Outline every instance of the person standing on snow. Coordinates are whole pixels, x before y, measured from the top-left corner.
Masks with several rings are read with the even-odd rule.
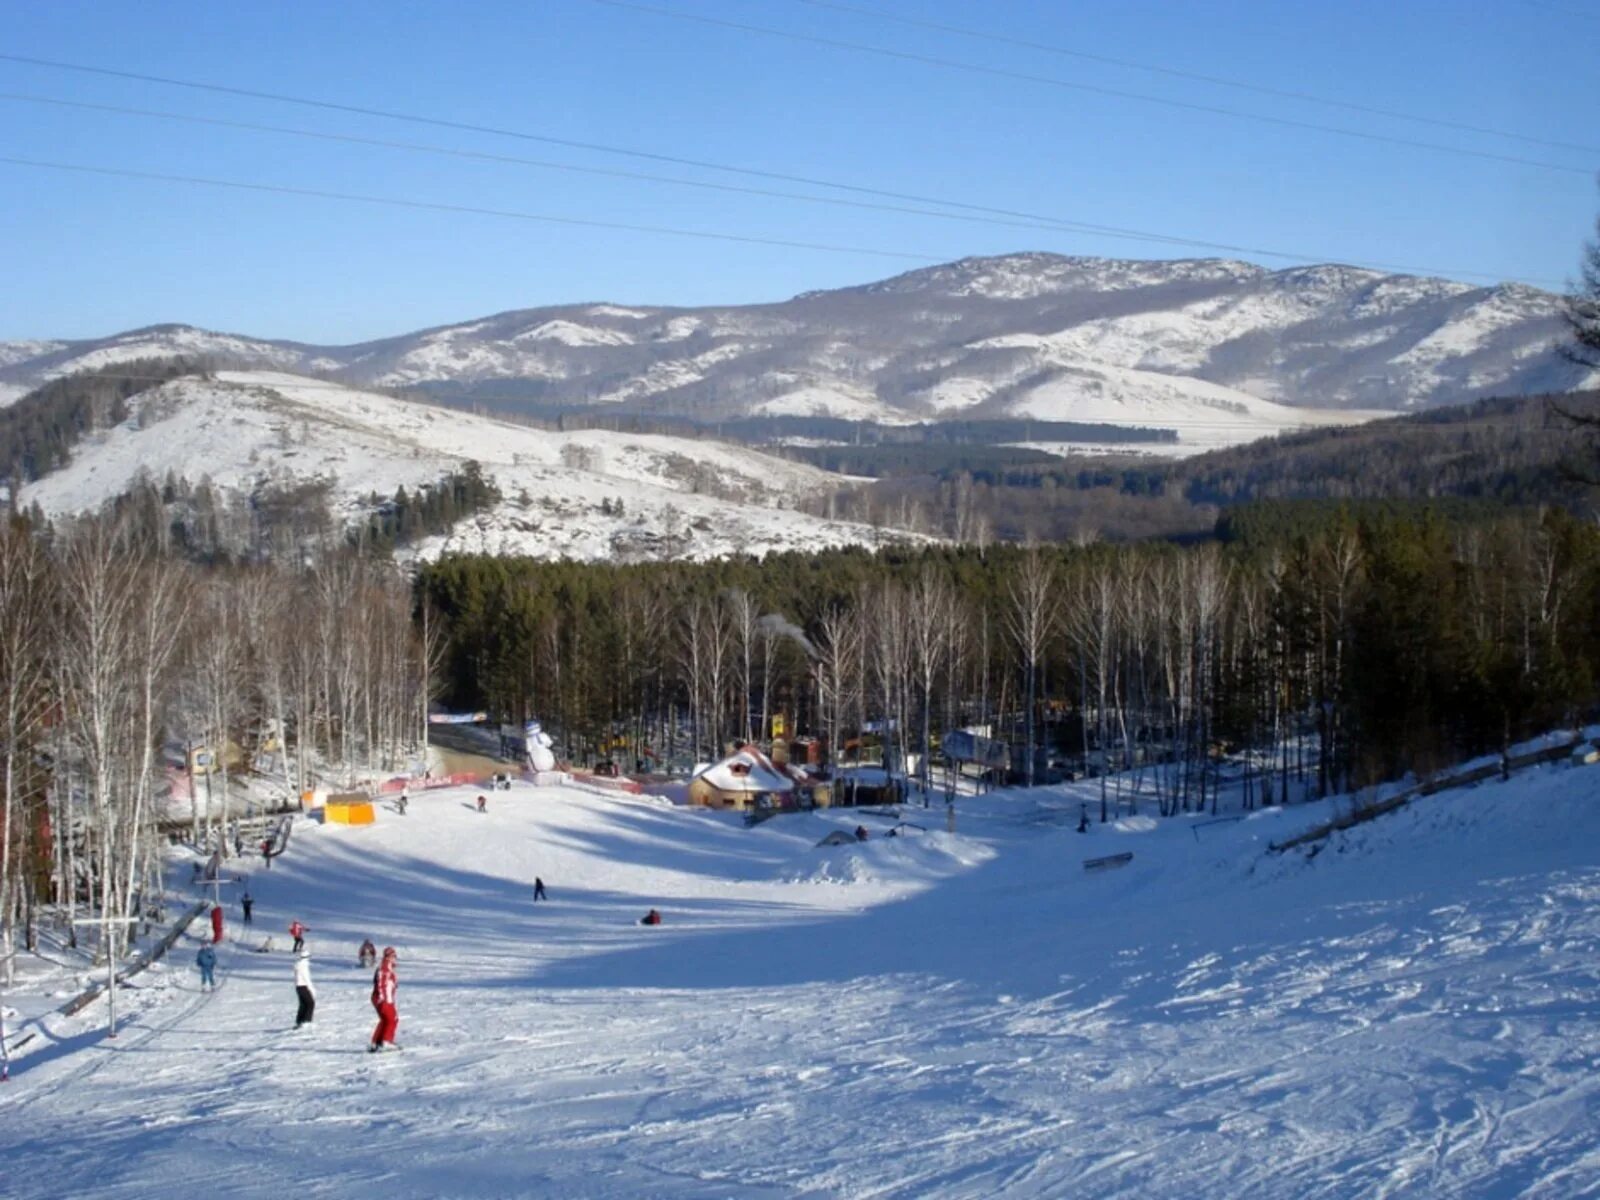
[[[398,1023],[396,1003],[397,982],[396,971],[397,953],[393,947],[385,947],[381,963],[375,974],[372,996],[372,1003],[378,1015],[378,1022],[369,1045],[369,1052],[377,1052],[385,1048],[398,1049],[394,1041]]]
[[[376,948],[370,939],[364,939],[358,951],[358,965],[364,969],[370,969],[374,967],[377,957]]]
[[[297,919],[292,921],[288,929],[294,940],[292,951],[297,954],[304,949],[304,935],[310,930]]]
[[[210,914],[213,933],[213,943],[220,943],[223,938],[223,911],[219,905],[214,904]]]
[[[240,901],[243,917],[243,924],[247,926],[252,925],[252,909],[254,901],[247,889],[241,896]]]
[[[310,975],[310,952],[302,949],[297,954],[294,970],[294,981],[299,1002],[296,1023],[296,1029],[313,1022],[315,1004],[315,994]]]
[[[534,883],[534,888],[533,897],[534,901],[547,900],[546,890],[541,878],[536,876]]]
[[[210,991],[215,987],[214,973],[216,962],[216,953],[211,944],[203,944],[196,956],[196,962],[200,972],[202,989]]]
[[[477,798],[477,811],[481,813],[486,813],[487,809],[486,807],[487,803],[485,795],[480,794]]]
[[[398,814],[402,816],[406,814],[409,799],[407,791],[403,788],[397,800],[397,806]]]

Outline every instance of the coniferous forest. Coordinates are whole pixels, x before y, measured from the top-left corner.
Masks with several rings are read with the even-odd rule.
[[[1592,704],[1600,641],[1600,531],[1557,510],[1507,515],[1327,505],[1263,511],[1236,525],[1230,542],[929,549],[882,553],[844,551],[696,565],[611,566],[454,557],[421,568],[416,590],[443,630],[440,690],[449,703],[514,718],[537,716],[560,732],[566,755],[664,762],[704,759],[732,741],[760,737],[775,712],[846,757],[872,729],[890,766],[936,777],[939,736],[956,726],[985,725],[1014,746],[1014,773],[1025,779],[1067,769],[1101,775],[1127,766],[1167,813],[1208,803],[1219,770],[1243,771],[1256,802],[1295,799],[1434,768],[1577,717]]]

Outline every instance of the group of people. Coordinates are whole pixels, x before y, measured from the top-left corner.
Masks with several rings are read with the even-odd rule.
[[[394,1040],[398,1025],[397,998],[397,952],[393,946],[385,948],[374,975],[371,1002],[379,1019],[368,1046],[369,1052],[399,1049]],[[313,1022],[315,1007],[315,993],[310,974],[310,953],[303,946],[296,951],[294,978],[299,1007],[296,1018],[296,1029]],[[358,953],[358,962],[364,968],[371,968],[377,957],[377,951],[370,939],[365,939]]]
[[[392,946],[384,948],[380,962],[376,948],[369,937],[363,941],[358,953],[360,967],[371,969],[376,962],[371,1000],[378,1019],[368,1047],[369,1052],[398,1049],[395,1040],[398,1024],[397,999],[397,950]],[[289,930],[294,939],[294,957],[293,980],[297,998],[296,1030],[313,1023],[316,1004],[316,991],[311,975],[311,955],[304,942],[310,928],[297,919],[290,923]],[[196,964],[200,972],[202,990],[209,992],[216,988],[215,973],[217,958],[213,943],[202,944],[196,956]]]
[[[384,948],[380,959],[376,947],[370,938],[365,938],[358,949],[358,965],[364,969],[375,969],[371,999],[378,1021],[367,1048],[370,1053],[399,1049],[395,1040],[398,1024],[397,995],[397,950],[392,946]],[[293,977],[297,1000],[296,1029],[313,1023],[316,1004],[316,992],[311,976],[311,955],[304,942],[311,928],[297,918],[288,923],[288,931],[293,939],[294,968]],[[202,945],[196,957],[203,991],[214,991],[217,958],[213,943],[222,941],[222,911],[220,906],[212,906],[213,942]],[[253,898],[247,890],[240,897],[244,925],[252,924]],[[541,877],[536,876],[533,882],[533,901],[548,901],[547,889]],[[640,921],[640,925],[655,926],[662,924],[662,914],[653,906]],[[400,814],[404,815],[408,797],[403,791],[397,803]],[[487,812],[486,796],[478,795],[476,811]],[[263,845],[264,857],[268,847]]]

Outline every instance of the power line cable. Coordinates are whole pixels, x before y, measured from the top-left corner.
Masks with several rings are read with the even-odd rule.
[[[858,185],[845,182],[752,168],[485,125],[218,84],[0,53],[0,59],[43,67],[231,95],[496,136],[746,176],[957,209],[963,211],[1072,227],[1078,230],[1303,261],[1319,261],[1314,257],[1083,222],[1062,220],[1038,214]],[[1462,272],[1484,278],[1501,278],[1488,273]]]
[[[1111,232],[1106,227],[1063,219],[1009,220],[994,217],[759,188],[504,155],[443,146],[313,130],[295,127],[242,121],[20,93],[0,92],[0,100],[168,120],[205,126],[287,135],[304,138],[453,157],[490,163],[512,165],[754,196],[1017,228],[1095,233],[1179,245],[1201,245],[1176,235]]]
[[[756,177],[774,179],[925,205],[936,205],[961,211],[947,214],[926,210],[674,178],[390,140],[48,97],[22,93],[0,93],[0,99],[141,116],[389,148],[728,192],[953,219],[988,220],[994,225],[1091,234],[1117,239],[1225,252],[1299,263],[1339,262],[1370,269],[1424,275],[1438,275],[1501,282],[1512,278],[1503,273],[1295,252],[1062,218],[1027,211],[971,204],[932,196],[878,189],[836,181],[731,166],[479,126],[464,126],[457,122],[268,93],[246,92],[248,96],[311,107],[324,107],[428,125],[439,125],[520,139],[564,145]],[[140,75],[131,78],[201,90],[239,94],[239,88]],[[1516,280],[1535,286],[1560,289],[1565,281],[1545,277],[1519,276]],[[70,66],[66,68],[101,73],[100,68]],[[129,76],[125,71],[106,71],[114,76]],[[0,61],[17,57],[0,53]]]
[[[258,183],[82,164],[73,164],[11,156],[0,156],[0,163],[31,168],[192,185],[459,214],[486,216],[562,225],[691,238],[878,257],[927,263],[942,261],[935,256],[889,250],[639,224],[606,221],[451,203],[421,201],[286,185]]]
[[[1282,89],[1246,81],[1090,52],[993,32],[918,18],[836,0],[790,0],[815,8],[854,14],[911,27],[915,27],[1112,66],[1243,91],[1279,99],[1287,99],[1371,115],[1553,148],[1600,155],[1600,146],[1542,138],[1519,132],[1386,108],[1290,89]]]
[[[1084,233],[1177,246],[1198,247],[1306,262],[1325,262],[1336,256],[1311,256],[1218,242],[1201,241],[1174,234],[1162,234],[1039,215],[1017,214],[1018,219],[1008,219],[741,186],[488,153],[441,146],[178,113],[18,93],[0,92],[0,100],[14,101],[168,120],[199,125],[287,135],[311,139],[355,144],[483,161],[739,194],[1018,228]],[[1375,263],[1386,270],[1406,270],[1498,280],[1505,276],[1487,273]],[[1561,281],[1545,280],[1546,285],[1561,286]]]
[[[1327,133],[1360,140],[1589,177],[1593,168],[1583,167],[1324,124],[1066,80],[1060,78],[817,35],[796,32],[623,0],[588,0],[593,4],[722,28],[986,76],[1044,85],[1085,93],[1283,127]]]

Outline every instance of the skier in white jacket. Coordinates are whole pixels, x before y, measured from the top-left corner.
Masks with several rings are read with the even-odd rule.
[[[296,1023],[296,1029],[313,1022],[315,1004],[315,994],[311,979],[309,951],[302,949],[298,954],[295,961],[294,978],[299,1004]]]

